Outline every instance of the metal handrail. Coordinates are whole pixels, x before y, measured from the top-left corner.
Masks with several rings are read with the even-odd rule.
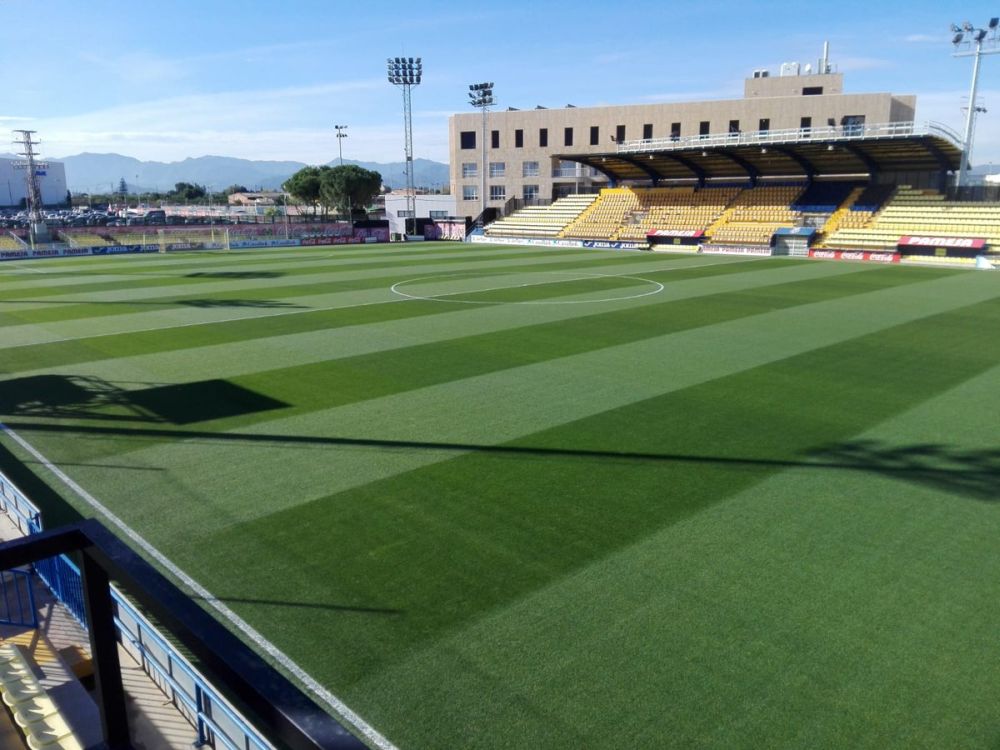
[[[818,141],[831,142],[886,138],[899,138],[929,135],[939,135],[959,147],[961,141],[953,131],[939,123],[892,122],[877,124],[848,124],[837,126],[827,126],[759,131],[749,131],[625,141],[617,144],[616,153],[629,154],[679,150],[701,147],[803,143]]]
[[[196,718],[197,744],[203,744],[212,739],[221,739],[228,750],[274,750],[272,746],[212,687],[210,682],[189,664],[143,615],[137,610],[115,586],[110,585],[111,597],[119,611],[114,620],[120,635],[137,649],[144,667],[148,665],[169,685],[173,692]],[[35,564],[40,575],[53,594],[86,630],[87,624],[82,592],[82,576],[79,568],[66,554]],[[40,510],[0,471],[0,508],[9,514],[25,536],[43,531]],[[241,736],[234,740],[205,708],[220,710]],[[193,695],[173,677],[173,667],[180,669],[191,681],[195,687]],[[167,665],[163,665],[143,639],[144,632],[166,656]],[[136,623],[136,633],[122,619],[122,614]],[[68,570],[68,576],[59,569],[63,567]],[[205,731],[206,726],[211,732],[211,738]],[[69,596],[68,589],[78,594]]]

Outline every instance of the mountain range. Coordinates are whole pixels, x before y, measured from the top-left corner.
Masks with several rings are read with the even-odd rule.
[[[118,154],[84,153],[52,160],[64,163],[68,189],[73,192],[102,192],[118,188],[120,179],[124,179],[130,192],[159,191],[172,190],[177,182],[193,183],[220,190],[232,185],[242,185],[250,189],[279,189],[282,183],[307,164],[293,161],[260,161],[218,156],[205,156],[174,162],[143,161]],[[424,159],[414,159],[414,184],[419,187],[438,188],[449,183],[449,168],[447,164]],[[405,162],[386,163],[368,162],[344,159],[344,164],[352,164],[380,173],[386,186],[398,189],[406,185]],[[336,167],[339,159],[328,164]]]

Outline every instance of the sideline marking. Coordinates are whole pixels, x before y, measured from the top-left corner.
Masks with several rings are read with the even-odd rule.
[[[348,725],[381,750],[399,750],[395,746],[332,693],[314,679],[309,674],[203,586],[188,575],[42,454],[25,439],[1,421],[0,429],[9,436],[58,478],[79,497],[113,524],[133,542],[230,622],[256,645],[274,659],[304,684],[307,689],[336,712]]]
[[[492,305],[547,305],[599,303],[632,300],[660,293],[666,288],[662,283],[636,276],[617,274],[603,274],[579,272],[544,271],[532,272],[511,273],[505,275],[518,276],[535,273],[572,276],[568,279],[558,279],[481,289],[452,292],[434,296],[426,296],[412,295],[399,290],[399,286],[435,279],[451,279],[464,276],[491,276],[495,274],[472,272],[461,272],[453,274],[440,274],[397,282],[390,287],[391,292],[405,298],[414,300],[437,301],[461,304]],[[577,300],[492,301],[447,299],[443,298],[461,294],[475,294],[492,291],[537,286],[568,281],[585,280],[592,278],[609,278],[635,280],[655,286],[653,290],[627,296],[597,299]]]

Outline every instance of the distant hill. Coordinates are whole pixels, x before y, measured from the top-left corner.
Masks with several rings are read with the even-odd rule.
[[[221,189],[237,183],[249,188],[276,189],[294,173],[307,165],[296,161],[261,161],[215,156],[206,156],[175,162],[142,161],[117,154],[102,154],[84,153],[54,160],[64,162],[68,188],[74,192],[93,192],[116,189],[120,179],[125,179],[131,191],[160,191],[172,189],[177,182],[188,182]],[[449,165],[424,159],[414,159],[414,182],[419,187],[439,187],[449,182]],[[344,164],[353,164],[381,173],[385,185],[398,189],[406,185],[405,162],[389,163],[364,162],[345,159]],[[331,167],[338,164],[339,160],[330,162]]]

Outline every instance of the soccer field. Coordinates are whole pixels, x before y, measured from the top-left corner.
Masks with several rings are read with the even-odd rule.
[[[844,263],[426,243],[418,245],[177,254],[0,264],[0,420],[249,623],[400,748],[692,748],[997,748],[1000,734],[1000,274]],[[95,511],[7,431],[0,438],[0,466],[46,509],[47,526]]]

